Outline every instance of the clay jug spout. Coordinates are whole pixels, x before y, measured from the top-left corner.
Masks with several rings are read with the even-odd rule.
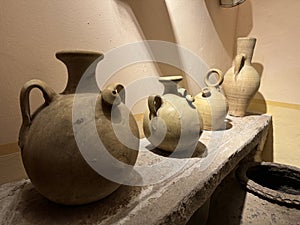
[[[108,85],[101,93],[102,99],[107,103],[110,105],[118,105],[122,102],[123,103],[125,103],[125,90],[123,85],[119,83],[115,83]]]

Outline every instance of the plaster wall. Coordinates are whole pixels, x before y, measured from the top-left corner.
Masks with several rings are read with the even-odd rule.
[[[300,47],[298,40],[300,35],[299,20],[299,15],[300,1],[296,0],[278,1],[280,0],[267,0],[263,1],[257,0],[248,0],[239,6],[237,30],[237,36],[252,36],[257,38],[257,42],[252,60],[257,70],[262,74],[259,92],[256,96],[249,110],[265,113],[266,112],[273,115],[273,135],[272,139],[266,147],[265,152],[265,160],[272,160],[276,162],[300,167],[300,153],[299,149],[300,143],[300,90],[299,86],[300,80],[300,66],[299,62],[300,54]]]
[[[17,135],[21,120],[18,99],[20,89],[25,82],[33,78],[42,79],[58,92],[62,91],[66,83],[66,70],[63,64],[56,60],[54,56],[56,51],[68,49],[80,49],[107,52],[122,45],[146,39],[153,39],[173,42],[189,49],[204,60],[208,66],[215,66],[220,65],[224,68],[230,64],[233,52],[236,15],[236,9],[230,10],[224,10],[219,8],[217,0],[212,1],[208,4],[203,1],[190,0],[186,1],[174,0],[170,1],[156,0],[149,1],[115,0],[99,0],[81,1],[77,0],[57,1],[42,0],[38,1],[11,1],[1,0],[0,19],[0,68],[1,80],[0,84],[1,100],[0,120],[2,125],[6,129],[1,129],[0,144],[12,143],[17,141]],[[164,75],[174,70],[158,66],[153,63],[140,63],[123,69],[117,72],[110,81],[119,81],[125,85],[133,81],[144,77]],[[225,24],[229,29],[218,31],[213,24],[225,20]],[[41,102],[41,96],[33,93],[32,100],[33,109]],[[134,109],[136,113],[144,112],[144,105],[140,104],[140,106]],[[210,11],[217,15],[210,17]],[[199,76],[205,72],[199,70]],[[194,92],[200,91],[198,87]]]
[[[58,92],[64,89],[67,77],[64,65],[55,59],[54,55],[58,50],[79,49],[98,51],[106,53],[123,45],[142,40],[161,40],[175,43],[193,52],[205,63],[206,67],[217,67],[225,72],[230,67],[232,59],[235,54],[235,38],[239,36],[255,36],[257,40],[253,61],[257,69],[263,75],[260,91],[251,105],[250,110],[273,114],[273,133],[267,144],[264,159],[296,166],[300,166],[300,153],[297,149],[300,145],[300,100],[299,77],[300,69],[297,59],[299,58],[300,46],[296,41],[300,33],[296,11],[300,6],[299,0],[288,0],[286,4],[281,1],[270,1],[248,0],[240,6],[229,9],[220,8],[217,0],[105,0],[92,0],[83,2],[78,0],[54,1],[45,0],[37,1],[14,1],[0,0],[0,106],[0,156],[0,167],[6,182],[13,177],[17,180],[24,175],[19,162],[17,166],[19,175],[9,176],[5,171],[15,171],[16,163],[7,163],[11,159],[19,161],[19,156],[8,154],[18,151],[17,141],[21,118],[18,99],[20,89],[25,82],[33,78],[42,79]],[[182,84],[194,94],[201,89],[187,74],[175,68],[160,63],[138,63],[119,70],[107,81],[100,81],[100,85],[115,81],[121,82],[126,86],[139,79],[177,73],[181,74],[186,78]],[[33,91],[31,98],[32,109],[36,108],[43,101],[39,91]],[[131,96],[128,96],[129,103],[134,106],[133,113],[142,113],[145,108],[145,101],[130,102]],[[179,50],[173,55],[184,68],[185,62]],[[201,80],[206,71],[203,69],[199,74],[197,82]],[[146,88],[141,85],[135,90],[138,94]],[[155,88],[152,83],[147,88]],[[148,49],[150,55],[153,49]]]
[[[0,0],[0,98],[0,155],[8,156],[0,159],[0,163],[9,171],[6,160],[10,158],[7,154],[18,150],[17,144],[18,132],[21,122],[21,117],[19,105],[19,92],[23,84],[27,81],[34,78],[43,80],[56,91],[61,93],[67,82],[66,69],[63,64],[55,59],[55,52],[62,50],[75,50],[73,49],[99,51],[105,54],[123,45],[142,40],[159,40],[171,42],[186,48],[201,59],[205,65],[199,73],[199,79],[201,82],[208,67],[219,67],[223,71],[230,66],[234,51],[237,8],[227,9],[220,8],[218,0],[104,0],[96,0],[82,1],[78,0],[52,1],[48,0],[32,1],[18,1]],[[188,79],[188,74],[167,65],[149,62],[131,65],[116,72],[107,82],[117,81],[127,85],[139,79],[177,73],[182,74],[185,78],[182,84],[195,94],[201,89],[192,79]],[[32,110],[42,104],[42,97],[38,90],[33,90],[30,98]],[[131,102],[134,113],[142,113],[145,109],[145,102]],[[184,68],[185,63],[180,52],[178,50],[174,56]],[[136,90],[136,94],[146,88],[141,84]],[[106,81],[100,80],[100,85],[105,85]],[[151,89],[154,84],[150,84],[146,87]],[[153,49],[148,49],[150,55]],[[102,70],[99,65],[97,71]],[[132,96],[128,96],[129,102]]]

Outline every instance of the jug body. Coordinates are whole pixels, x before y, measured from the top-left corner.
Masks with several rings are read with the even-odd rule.
[[[204,87],[200,93],[195,96],[195,100],[194,104],[196,105],[198,112],[202,118],[203,126],[203,130],[221,130],[226,129],[226,121],[225,121],[228,111],[228,105],[227,101],[225,97],[218,89],[222,83],[224,78],[223,74],[220,70],[216,69],[210,69],[207,74],[205,78],[205,83],[208,87]],[[216,83],[211,83],[209,80],[209,76],[214,73],[218,74],[218,79]]]
[[[229,114],[233,116],[245,116],[246,112],[251,100],[254,96],[258,90],[260,85],[260,76],[251,63],[252,58],[256,40],[255,38],[238,38],[237,45],[237,55],[234,60],[233,65],[225,74],[224,81],[222,86],[229,105]]]
[[[77,205],[89,203],[106,197],[118,188],[122,182],[115,182],[95,171],[86,160],[80,146],[80,141],[90,147],[91,154],[95,151],[106,151],[112,156],[119,161],[130,165],[134,165],[137,158],[139,142],[138,136],[139,136],[137,125],[132,115],[121,100],[113,107],[110,99],[117,99],[121,97],[118,93],[123,86],[119,84],[111,84],[100,93],[72,93],[76,90],[76,85],[72,84],[61,94],[56,94],[45,82],[38,80],[31,80],[24,85],[21,91],[20,98],[20,102],[23,120],[19,135],[19,145],[21,149],[23,163],[26,171],[32,183],[38,191],[48,199],[57,203],[68,205]],[[127,120],[123,123],[128,125],[128,127],[123,127],[122,133],[126,138],[128,132],[133,132],[137,138],[132,138],[131,142],[135,149],[127,147],[115,134],[112,119],[112,107],[118,112],[120,120]],[[30,114],[29,99],[30,92],[33,88],[37,88],[41,90],[45,99],[45,103],[35,112]],[[104,166],[120,171],[120,177],[126,179],[129,174],[122,174],[122,170],[108,163]],[[80,110],[81,117],[74,120],[74,105],[75,97],[78,105],[75,110]],[[98,149],[93,137],[99,138],[103,144],[103,149]],[[86,110],[91,104],[95,104],[92,113]],[[79,141],[74,132],[84,134]],[[77,60],[81,52],[77,53],[72,52],[73,56]],[[97,55],[92,56],[85,52],[89,57],[95,59]],[[89,129],[95,125],[95,130]],[[102,160],[95,159],[95,163]]]
[[[170,152],[179,151],[185,151],[196,148],[202,129],[202,122],[198,115],[196,107],[192,104],[193,98],[187,94],[185,90],[177,87],[177,82],[181,80],[181,76],[160,77],[160,82],[164,84],[165,90],[164,95],[149,96],[148,101],[148,108],[144,115],[143,126],[144,134],[153,145],[158,148]]]

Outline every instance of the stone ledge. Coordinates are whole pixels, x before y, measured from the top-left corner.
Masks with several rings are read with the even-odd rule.
[[[169,170],[172,176],[155,184],[135,187],[123,186],[106,198],[89,205],[68,207],[55,204],[42,197],[34,188],[28,180],[23,180],[16,183],[11,183],[0,186],[0,224],[16,224],[20,225],[31,224],[61,224],[65,225],[84,224],[126,224],[130,225],[151,224],[185,224],[193,213],[208,199],[219,184],[235,167],[245,157],[263,141],[272,117],[268,115],[250,115],[240,118],[228,117],[232,124],[232,129],[212,132],[208,131],[203,132],[200,139],[200,150],[190,158],[169,158],[157,154],[152,151],[147,150],[148,142],[142,138],[141,151],[138,158],[137,166],[143,165],[152,167],[163,160],[171,162]],[[152,174],[142,174],[142,178],[150,180],[158,175],[154,169]]]

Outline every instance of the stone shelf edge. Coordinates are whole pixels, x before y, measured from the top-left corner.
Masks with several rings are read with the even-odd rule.
[[[14,183],[5,184],[0,187],[0,224],[62,224],[66,225],[83,224],[126,224],[130,225],[151,224],[185,224],[196,210],[206,202],[219,184],[236,166],[240,161],[248,156],[252,151],[261,153],[272,117],[265,114],[263,115],[250,115],[239,118],[228,116],[233,128],[222,131],[205,131],[201,136],[200,141],[206,148],[202,155],[190,158],[167,158],[156,154],[146,149],[148,143],[146,139],[142,139],[141,151],[139,155],[137,165],[147,165],[151,166],[163,159],[175,162],[175,166],[181,164],[181,169],[177,171],[169,178],[155,184],[137,187],[123,186],[110,196],[97,202],[83,206],[70,207],[57,205],[40,196],[28,180],[24,180]],[[174,167],[169,169],[174,172]],[[155,176],[154,173],[147,176]]]

